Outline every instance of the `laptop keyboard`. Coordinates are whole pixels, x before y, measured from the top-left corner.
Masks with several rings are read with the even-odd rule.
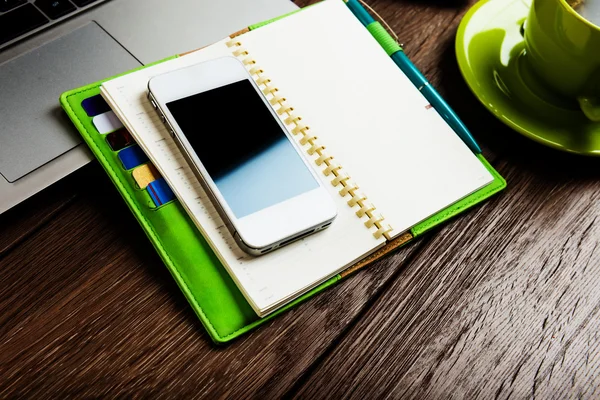
[[[0,49],[43,28],[57,24],[70,17],[77,14],[94,5],[107,0],[37,0],[33,1],[21,0],[0,0]]]

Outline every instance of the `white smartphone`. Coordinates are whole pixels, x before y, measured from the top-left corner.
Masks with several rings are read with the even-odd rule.
[[[242,63],[236,57],[223,57],[153,77],[148,84],[148,95],[184,156],[211,199],[239,246],[250,255],[261,255],[328,227],[337,215],[335,204],[317,176],[302,155],[282,123]]]

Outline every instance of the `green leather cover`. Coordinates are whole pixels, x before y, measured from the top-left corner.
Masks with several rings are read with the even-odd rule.
[[[225,343],[264,323],[339,281],[362,267],[409,242],[411,236],[405,236],[390,244],[360,265],[330,279],[286,306],[264,318],[259,318],[248,303],[214,253],[176,199],[155,209],[147,191],[138,188],[130,171],[124,170],[118,158],[106,141],[106,136],[99,133],[80,104],[85,99],[99,94],[101,81],[86,86],[63,93],[60,99],[61,104],[120,193],[189,302],[215,343]],[[413,239],[470,207],[484,200],[505,187],[506,183],[481,155],[477,156],[496,179],[491,184],[413,227],[410,233]],[[253,29],[265,24],[256,24]]]
[[[82,100],[100,93],[100,82],[63,93],[60,99],[61,104],[81,134],[83,138],[107,173],[154,246],[213,340],[218,343],[226,342],[248,331],[339,280],[337,276],[329,280],[279,311],[262,319],[258,317],[241,293],[178,201],[172,201],[154,209],[152,201],[146,190],[138,189],[130,171],[124,170],[116,154],[106,142],[106,135],[101,135],[95,128],[90,117],[86,113],[81,106]]]
[[[110,148],[105,139],[106,135],[101,135],[92,124],[92,118],[87,115],[80,105],[84,99],[99,94],[100,82],[63,93],[60,100],[63,107],[100,163],[106,171],[174,278],[213,340],[218,343],[226,342],[267,321],[340,280],[340,275],[334,277],[290,304],[265,318],[259,318],[247,302],[229,275],[177,200],[168,203],[157,208],[151,208],[152,201],[146,191],[138,189],[130,172],[123,169],[116,153]],[[494,182],[414,227],[411,232],[416,237],[472,206],[484,200],[506,186],[505,182],[480,154],[480,159],[495,178]]]

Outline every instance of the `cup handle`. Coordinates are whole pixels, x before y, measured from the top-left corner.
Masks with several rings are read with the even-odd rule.
[[[595,122],[600,122],[600,98],[594,97],[590,97],[582,96],[577,98],[581,109],[588,119]]]

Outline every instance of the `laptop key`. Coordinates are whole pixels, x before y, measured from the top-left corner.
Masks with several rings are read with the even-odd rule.
[[[5,12],[25,2],[25,0],[0,0],[0,12]]]
[[[57,19],[63,16],[76,10],[76,8],[70,1],[66,0],[36,0],[34,4],[42,10],[49,18],[53,19]]]
[[[0,44],[7,42],[25,33],[43,25],[50,21],[38,10],[32,4],[26,4],[0,16]]]

